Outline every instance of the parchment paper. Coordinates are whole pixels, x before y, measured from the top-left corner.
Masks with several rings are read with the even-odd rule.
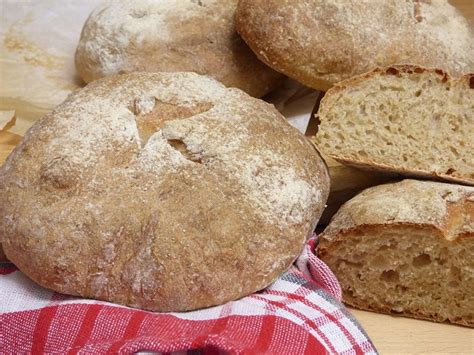
[[[83,24],[91,10],[99,4],[100,0],[61,1],[55,0],[35,0],[27,1],[0,0],[0,111],[16,111],[17,121],[11,132],[23,135],[33,122],[51,110],[65,99],[69,93],[83,84],[76,74],[74,66],[74,54]]]

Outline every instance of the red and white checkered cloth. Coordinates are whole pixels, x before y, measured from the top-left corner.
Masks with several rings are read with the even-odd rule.
[[[318,354],[322,353],[341,354],[376,354],[375,348],[361,327],[340,302],[341,292],[338,282],[327,266],[314,255],[315,240],[313,237],[294,266],[269,287],[262,291],[225,305],[186,313],[153,313],[107,303],[62,295],[37,286],[11,264],[0,264],[0,354],[34,353],[117,353],[126,354],[142,351],[150,351],[162,353],[205,353],[216,354],[225,353]]]

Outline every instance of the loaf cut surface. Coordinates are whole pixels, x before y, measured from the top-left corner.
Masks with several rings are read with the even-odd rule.
[[[377,69],[369,73],[339,83],[327,93],[321,102],[317,116],[320,121],[315,139],[315,143],[322,152],[343,163],[362,168],[383,170],[423,177],[432,177],[474,185],[474,74],[466,75],[458,79],[453,79],[440,70],[422,68],[415,66],[394,66],[383,69]]]
[[[312,233],[324,207],[329,189],[329,179],[326,166],[311,142],[290,125],[274,107],[237,89],[228,89],[213,79],[192,73],[134,73],[105,78],[90,84],[74,94],[31,128],[0,169],[0,237],[6,255],[20,270],[42,286],[64,293],[99,299],[155,311],[183,311],[212,306],[242,297],[266,287],[291,266]]]
[[[237,33],[234,24],[234,15],[238,0],[118,0],[106,2],[93,11],[84,26],[76,53],[76,67],[81,77],[88,82],[110,75],[140,71],[153,72],[193,72],[214,77],[229,87],[237,87],[256,97],[260,97],[280,86],[283,76],[269,68],[259,60]]]
[[[236,14],[236,28],[247,43],[266,64],[290,77],[316,89],[326,91],[335,83],[381,66],[412,63],[423,66],[441,68],[455,76],[474,71],[474,36],[472,28],[466,19],[446,0],[307,0],[240,0]]]
[[[366,190],[345,204],[335,216],[320,238],[319,255],[335,273],[343,289],[343,298],[346,304],[362,309],[442,322],[449,322],[474,327],[474,187],[426,181],[405,180],[398,183],[377,186]]]

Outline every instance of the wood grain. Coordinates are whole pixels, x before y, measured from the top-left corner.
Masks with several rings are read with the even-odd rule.
[[[372,340],[378,351],[382,354],[456,354],[461,355],[474,354],[474,330],[469,328],[454,325],[434,323],[426,321],[380,314],[352,309],[350,309],[351,313],[358,319]]]

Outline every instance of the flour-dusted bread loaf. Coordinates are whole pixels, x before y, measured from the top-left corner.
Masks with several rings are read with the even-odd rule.
[[[188,71],[212,76],[227,86],[240,88],[253,96],[260,97],[278,87],[284,77],[260,62],[237,33],[234,24],[234,14],[239,0],[119,0],[106,2],[92,13],[84,26],[76,53],[76,67],[82,78],[87,82],[109,75],[139,71],[156,72],[179,72]]]
[[[442,322],[446,321],[468,326],[474,326],[474,187],[426,181],[406,180],[398,183],[377,186],[366,190],[345,204],[335,216],[320,238],[319,255],[336,274],[343,290],[343,298],[346,303],[358,308]]]
[[[236,15],[236,27],[246,42],[267,65],[313,88],[326,91],[335,83],[381,66],[411,63],[429,67],[439,67],[453,74],[461,74],[474,71],[474,33],[467,20],[446,0],[307,0],[240,0]]]
[[[245,296],[267,286],[289,267],[298,256],[321,215],[329,191],[329,179],[326,166],[311,142],[290,125],[272,106],[237,89],[228,89],[210,78],[191,73],[134,73],[102,79],[73,94],[61,105],[33,126],[0,169],[0,234],[6,256],[24,273],[39,284],[60,292],[105,300],[154,311],[183,311],[216,305]]]
[[[329,91],[321,102],[317,116],[320,121],[315,141],[320,150],[327,155],[343,163],[362,168],[382,170],[423,177],[433,177],[474,185],[474,74],[466,75],[458,79],[452,79],[441,70],[425,69],[415,66],[394,66],[383,69],[378,69],[363,75],[339,83]]]

